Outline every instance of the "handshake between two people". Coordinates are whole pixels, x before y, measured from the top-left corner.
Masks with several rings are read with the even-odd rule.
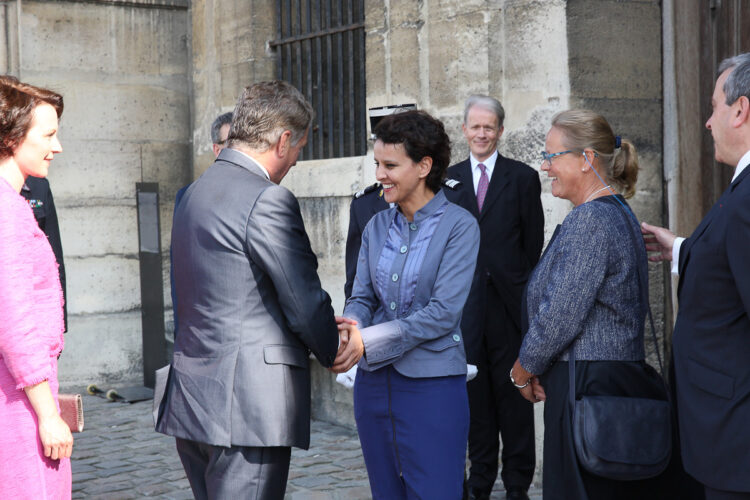
[[[335,359],[333,365],[329,370],[335,373],[342,373],[347,371],[355,365],[364,354],[364,344],[359,330],[357,326],[357,321],[339,316],[335,317],[337,323],[340,340],[339,348]]]

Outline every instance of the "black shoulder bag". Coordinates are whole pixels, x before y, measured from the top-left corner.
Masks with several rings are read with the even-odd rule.
[[[671,458],[672,440],[671,401],[633,397],[613,396],[584,396],[578,401],[575,396],[575,357],[573,345],[569,350],[569,398],[574,445],[579,464],[591,474],[615,480],[639,480],[657,476],[665,470]],[[658,358],[663,383],[663,369],[648,297],[647,281],[642,275],[641,265],[637,267],[642,298],[647,306],[653,339]],[[631,230],[630,235],[634,245],[638,244]],[[627,227],[631,229],[625,213]],[[669,392],[665,385],[666,393],[669,399]]]

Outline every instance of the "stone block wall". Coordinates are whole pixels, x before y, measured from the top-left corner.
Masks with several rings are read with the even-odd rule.
[[[191,5],[191,47],[189,63],[191,67],[192,97],[192,114],[191,125],[193,148],[193,178],[197,178],[214,161],[210,132],[210,125],[219,114],[233,110],[239,95],[244,87],[255,82],[275,79],[275,56],[267,47],[267,42],[276,37],[275,0],[192,0]]]
[[[49,177],[58,210],[67,275],[69,327],[60,364],[61,383],[107,382],[141,382],[142,371],[139,264],[135,190],[136,182],[159,182],[161,200],[172,200],[177,189],[189,180],[191,171],[189,83],[187,49],[188,35],[187,0],[149,0],[121,2],[27,0],[22,2],[9,2],[2,6],[2,29],[11,36],[5,44],[4,71],[32,83],[52,88],[64,95],[65,107],[59,134],[64,151],[52,163]],[[161,204],[162,247],[168,250],[172,205]]]

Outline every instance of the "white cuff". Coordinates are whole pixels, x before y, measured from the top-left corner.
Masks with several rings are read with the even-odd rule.
[[[672,260],[671,273],[675,275],[679,275],[679,260],[680,250],[681,246],[685,239],[686,238],[680,237],[676,237],[673,243],[672,254]]]

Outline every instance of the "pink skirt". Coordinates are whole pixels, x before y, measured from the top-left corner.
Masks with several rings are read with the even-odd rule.
[[[0,359],[0,421],[3,427],[0,436],[0,499],[22,499],[37,500],[41,499],[66,500],[71,498],[72,477],[70,459],[52,460],[43,456],[43,450],[38,432],[36,415],[24,391],[15,388],[15,383],[4,362]],[[49,382],[53,394],[56,400],[58,390],[56,358],[49,358],[54,370]]]

